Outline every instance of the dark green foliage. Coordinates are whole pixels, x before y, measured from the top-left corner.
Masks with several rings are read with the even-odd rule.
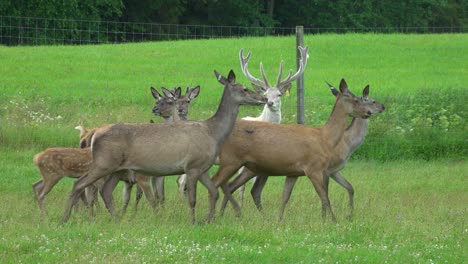
[[[419,96],[410,96],[385,99],[387,108],[383,114],[372,117],[365,143],[355,154],[353,158],[384,160],[413,159],[420,159],[429,160],[443,158],[461,159],[468,156],[467,125],[468,113],[466,109],[467,92],[463,90],[453,90],[446,93],[436,93]]]
[[[202,38],[224,36],[249,36],[291,34],[291,29],[298,25],[304,25],[306,33],[337,32],[414,32],[418,33],[435,32],[465,32],[468,24],[466,17],[467,1],[455,0],[418,0],[396,1],[385,0],[381,1],[369,0],[354,1],[346,0],[331,1],[321,0],[276,0],[229,0],[225,1],[211,0],[198,1],[176,0],[100,0],[96,1],[86,0],[55,1],[33,0],[0,0],[0,43],[9,45],[26,44],[78,44],[178,39],[182,36],[186,38]],[[214,27],[207,29],[199,25],[210,25]],[[223,28],[227,26],[236,28]]]

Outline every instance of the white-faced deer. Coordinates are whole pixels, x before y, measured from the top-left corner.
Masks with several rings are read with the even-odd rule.
[[[259,93],[263,93],[268,100],[268,101],[259,117],[244,117],[243,120],[254,121],[259,121],[277,123],[281,123],[281,97],[292,87],[292,82],[301,77],[306,67],[308,56],[308,47],[302,48],[304,47],[298,46],[301,56],[299,64],[299,68],[293,76],[291,68],[289,75],[282,81],[283,67],[283,61],[281,61],[276,83],[275,85],[270,85],[270,83],[267,79],[262,63],[260,63],[260,70],[263,80],[263,81],[253,76],[248,70],[248,64],[251,54],[250,51],[245,58],[243,55],[243,50],[240,51],[239,57],[243,74],[245,75]],[[245,184],[240,187],[240,202],[242,205],[245,189]],[[239,170],[239,174],[246,170],[244,166]],[[223,199],[223,209],[225,203]]]
[[[253,76],[248,69],[248,65],[251,55],[250,51],[245,58],[242,49],[240,50],[239,55],[240,66],[243,73],[251,83],[256,91],[263,94],[268,100],[263,109],[262,113],[257,117],[244,117],[243,120],[268,122],[277,123],[281,123],[281,98],[286,92],[290,90],[292,82],[298,79],[303,73],[307,64],[308,54],[308,47],[303,47],[299,46],[298,49],[300,52],[301,56],[298,70],[292,75],[292,68],[285,79],[282,79],[283,73],[283,67],[284,61],[280,62],[279,72],[277,77],[276,84],[270,84],[264,71],[263,64],[260,62],[260,70],[263,80],[263,81]],[[184,179],[182,178],[178,181],[179,187],[179,191],[183,193]],[[244,196],[245,185],[242,185],[240,192],[240,198],[241,204]],[[239,171],[240,174],[246,168],[242,167]]]
[[[96,131],[92,141],[93,161],[92,166],[87,175],[80,177],[75,183],[66,207],[61,223],[65,223],[69,218],[72,208],[77,202],[85,187],[102,178],[116,171],[127,169],[143,173],[147,175],[160,176],[187,174],[187,188],[191,222],[195,223],[196,181],[201,181],[209,191],[210,208],[206,220],[210,223],[214,217],[216,201],[218,197],[218,191],[208,175],[208,171],[215,161],[221,146],[232,130],[241,105],[246,104],[254,105],[266,103],[266,98],[249,90],[244,86],[235,82],[235,73],[231,70],[227,78],[214,71],[217,79],[224,87],[224,92],[217,112],[210,119],[203,121],[176,122],[168,124],[119,124],[111,125],[107,128]],[[112,215],[117,218],[112,199],[111,191],[106,181],[101,193],[107,208]]]
[[[363,142],[365,137],[368,125],[370,119],[353,118],[352,122],[345,131],[343,137],[334,149],[331,161],[330,162],[326,171],[327,177],[330,177],[347,190],[349,195],[349,207],[350,209],[348,217],[352,217],[353,213],[353,203],[354,190],[351,184],[344,178],[340,172],[345,166],[350,157],[359,147]],[[280,219],[283,218],[285,207],[290,197],[293,188],[298,178],[296,177],[286,177],[285,187],[283,193],[282,204],[280,212]],[[261,194],[267,180],[267,176],[260,176],[257,184],[254,185],[251,192],[255,204],[259,210],[262,210],[261,199]],[[367,86],[363,91],[362,99],[363,103],[369,106],[372,115],[380,113],[384,111],[385,107],[381,104],[368,97],[369,93],[369,87]],[[239,176],[229,184],[229,188],[234,191],[245,181],[249,179],[251,175],[245,174]],[[339,94],[338,90],[331,85],[328,84],[332,93],[337,97]],[[223,206],[225,206],[226,198],[223,201]]]
[[[309,178],[322,202],[322,216],[324,220],[328,211],[333,221],[337,221],[331,207],[328,195],[328,177],[324,177],[333,157],[334,149],[341,140],[347,126],[349,116],[360,118],[367,118],[372,115],[371,107],[364,102],[363,98],[354,96],[348,89],[346,82],[342,80],[340,84],[340,91],[338,95],[330,118],[323,127],[317,128],[300,125],[290,125],[261,122],[254,122],[239,120],[230,136],[223,145],[220,154],[220,166],[216,174],[212,179],[216,186],[222,186],[224,193],[232,203],[236,211],[240,214],[240,209],[236,201],[232,198],[230,189],[226,182],[240,167],[244,166],[250,170],[253,174],[261,176],[284,176],[297,177],[305,175]]]

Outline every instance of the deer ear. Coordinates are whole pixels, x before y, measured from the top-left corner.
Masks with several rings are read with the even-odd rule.
[[[153,96],[156,100],[160,100],[162,97],[157,90],[153,87],[150,88],[150,89]]]
[[[175,94],[172,92],[163,87],[162,86],[162,90],[165,96],[171,98],[175,98]]]
[[[335,97],[339,95],[339,91],[333,86],[329,83],[327,82],[326,82],[330,89],[330,90]]]
[[[80,136],[81,138],[84,134],[88,133],[88,130],[80,125],[74,128],[80,131]]]
[[[369,95],[369,85],[368,85],[364,88],[363,93],[363,98],[366,98],[367,99]]]
[[[292,85],[292,83],[290,82],[286,84],[279,89],[282,95],[283,95],[291,89]]]
[[[177,87],[174,91],[174,94],[176,98],[180,98],[181,94],[181,87]]]
[[[200,90],[200,86],[198,84],[197,86],[191,89],[190,90],[189,95],[189,99],[192,100],[196,98],[199,94]]]
[[[228,82],[231,83],[235,83],[236,77],[233,70],[230,70],[228,77]]]
[[[226,85],[228,81],[227,80],[225,77],[220,74],[215,70],[214,71],[215,77],[217,78],[218,82],[219,82],[224,85]]]
[[[343,78],[340,83],[340,87],[339,88],[341,93],[344,93],[349,91],[348,88],[348,86],[345,80]]]

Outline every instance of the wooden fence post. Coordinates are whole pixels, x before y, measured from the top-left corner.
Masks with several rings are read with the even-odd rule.
[[[297,85],[297,123],[300,124],[304,124],[305,122],[304,98],[304,78],[302,74],[296,81]],[[297,69],[298,68],[299,69],[301,55],[298,46],[304,47],[303,38],[304,30],[303,26],[296,26],[296,48],[295,46],[297,60],[296,58]]]

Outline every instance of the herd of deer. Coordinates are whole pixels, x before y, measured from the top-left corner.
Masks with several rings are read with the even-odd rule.
[[[318,127],[290,124],[281,124],[281,98],[291,87],[291,83],[304,73],[308,57],[308,48],[298,47],[301,55],[299,69],[293,75],[291,70],[286,78],[282,78],[283,66],[281,62],[276,84],[270,84],[260,63],[261,80],[251,75],[248,69],[250,51],[245,58],[241,49],[239,56],[242,72],[252,84],[256,92],[251,91],[237,82],[233,70],[225,77],[214,71],[215,77],[225,87],[217,112],[210,118],[203,121],[187,121],[188,108],[193,100],[199,95],[200,87],[187,88],[186,94],[182,96],[180,87],[169,90],[162,88],[163,96],[151,86],[151,92],[157,103],[151,112],[164,119],[164,123],[131,124],[125,123],[104,125],[93,129],[87,129],[81,126],[76,127],[80,132],[80,148],[49,148],[34,156],[33,160],[43,178],[32,185],[41,210],[45,213],[44,198],[58,181],[65,176],[76,178],[61,223],[68,222],[72,209],[80,199],[91,208],[91,214],[99,192],[106,207],[114,218],[118,219],[119,215],[114,208],[112,193],[119,181],[125,182],[122,213],[127,209],[132,185],[137,184],[136,208],[143,193],[154,209],[164,202],[164,176],[178,175],[179,191],[188,196],[191,223],[195,222],[196,189],[198,180],[209,190],[209,212],[205,220],[211,222],[214,218],[219,186],[224,191],[224,198],[221,209],[222,214],[229,200],[238,215],[241,207],[232,196],[233,192],[255,177],[251,193],[257,208],[261,210],[261,193],[269,176],[286,176],[280,215],[282,217],[293,188],[299,176],[307,176],[312,183],[322,203],[322,219],[330,212],[332,220],[336,220],[329,201],[328,186],[330,177],[346,189],[349,194],[349,218],[353,212],[353,188],[340,172],[352,154],[363,142],[371,115],[384,111],[383,105],[369,98],[369,85],[364,88],[362,96],[356,96],[350,92],[344,79],[340,81],[339,90],[328,84],[336,100],[331,116],[324,126]],[[248,117],[236,121],[240,105],[261,105],[265,106],[262,114],[256,118]],[[208,172],[214,163],[220,167],[211,179]],[[238,175],[233,181],[228,182],[234,175]],[[349,125],[349,117],[353,118]]]

